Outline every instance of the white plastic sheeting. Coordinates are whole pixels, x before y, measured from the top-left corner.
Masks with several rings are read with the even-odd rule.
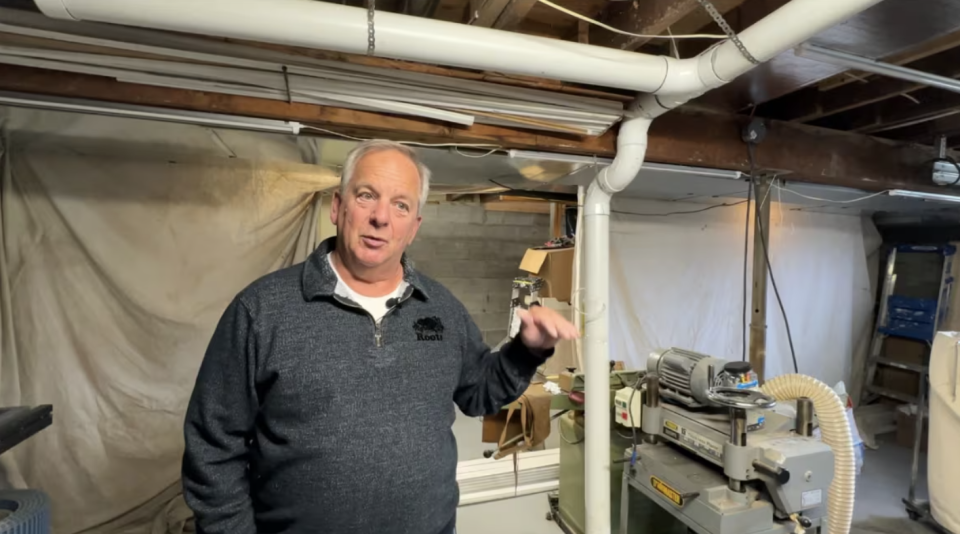
[[[960,405],[958,377],[960,361],[960,332],[940,332],[935,339],[931,355],[930,378],[928,457],[928,487],[933,517],[950,532],[960,532],[960,494],[957,490],[957,482],[960,477],[960,465],[957,461],[956,449],[960,439]]]
[[[300,147],[290,138],[211,130],[193,126],[0,108],[4,136],[0,145],[0,239],[0,405],[54,404],[54,425],[0,458],[9,483],[46,490],[54,504],[54,529],[58,534],[80,532],[164,533],[177,530],[189,513],[178,499],[182,444],[182,418],[208,338],[227,303],[239,290],[263,274],[304,258],[316,245],[317,192],[337,184],[336,175],[317,166],[263,161],[299,158]]]
[[[664,216],[640,216],[614,213],[611,226],[611,359],[626,361],[630,367],[644,366],[648,355],[654,348],[676,346],[731,360],[740,360],[744,335],[742,328],[742,293],[745,204],[692,214]],[[850,378],[855,353],[865,351],[869,341],[873,300],[867,257],[881,242],[871,222],[860,217],[791,211],[790,206],[773,203],[772,208],[770,257],[792,331],[800,372],[830,384]],[[768,282],[766,376],[770,377],[793,372],[787,338],[772,286]],[[653,214],[702,209],[705,204],[614,199],[613,211]]]

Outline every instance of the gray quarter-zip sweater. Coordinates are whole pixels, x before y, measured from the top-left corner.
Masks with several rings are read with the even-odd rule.
[[[405,292],[378,325],[360,306],[335,293],[337,278],[325,256],[336,244],[331,238],[303,263],[263,277],[240,293],[225,311],[206,352],[186,415],[183,472],[184,497],[194,512],[200,534],[320,533],[325,534],[447,534],[453,530],[459,494],[456,483],[457,447],[451,427],[455,418],[454,402],[469,417],[495,413],[505,404],[518,398],[547,354],[535,355],[517,340],[492,353],[462,304],[438,283],[416,272],[404,261]]]

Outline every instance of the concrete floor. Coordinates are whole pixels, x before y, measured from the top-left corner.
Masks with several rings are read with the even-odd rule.
[[[926,528],[908,520],[901,499],[907,495],[910,477],[912,454],[910,450],[897,446],[893,440],[881,440],[880,450],[866,450],[863,470],[857,482],[857,493],[854,511],[854,533],[859,534],[887,532],[894,534],[919,534],[929,532]],[[563,534],[555,524],[544,520],[548,508],[546,495],[533,495],[520,498],[468,506],[460,508],[458,519],[458,534],[487,534],[498,530],[515,534]],[[923,454],[917,494],[921,498],[926,498],[926,458]],[[463,443],[460,451],[479,455],[484,447]],[[472,428],[471,421],[458,421],[464,432],[475,431],[477,440],[473,444],[479,444],[479,429]]]

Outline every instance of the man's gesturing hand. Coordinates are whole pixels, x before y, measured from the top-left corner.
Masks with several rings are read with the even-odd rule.
[[[548,350],[554,348],[560,340],[576,339],[579,335],[575,326],[556,311],[540,306],[535,306],[527,310],[517,310],[521,323],[519,336],[524,345],[529,349],[538,350]]]

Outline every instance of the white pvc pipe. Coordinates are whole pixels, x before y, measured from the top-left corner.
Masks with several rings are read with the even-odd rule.
[[[605,168],[590,185],[583,206],[585,229],[583,243],[585,260],[584,283],[585,328],[583,342],[585,361],[585,462],[586,530],[588,534],[609,534],[611,513],[610,490],[610,431],[609,382],[609,314],[610,208],[612,195],[621,190],[638,174],[643,164],[647,143],[647,133],[652,119],[638,115],[631,108],[630,115],[622,124],[617,143],[617,156],[611,165]]]
[[[425,18],[377,11],[374,19],[375,55],[380,57],[548,78],[646,92],[662,87],[667,74],[667,61],[662,57]],[[49,17],[117,24],[363,54],[368,52],[368,22],[366,9],[312,0],[35,0],[41,11]]]
[[[878,3],[883,0],[793,0],[738,34],[738,38],[751,55],[759,62],[765,62],[827,29]],[[644,96],[641,107],[648,111],[655,110],[654,116],[679,106],[711,89],[725,84],[755,67],[738,48],[734,42],[727,40],[695,57],[680,60],[668,58],[668,75],[663,86],[654,92],[657,96]]]

